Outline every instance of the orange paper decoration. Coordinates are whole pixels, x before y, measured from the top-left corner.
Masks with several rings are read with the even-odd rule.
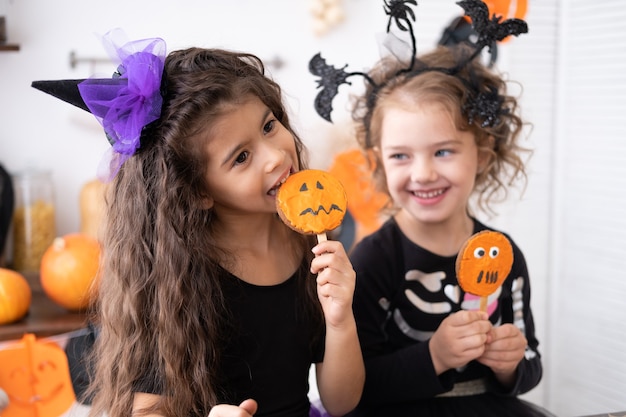
[[[486,312],[487,302],[487,297],[500,287],[510,272],[513,262],[513,249],[509,240],[501,233],[493,231],[482,231],[470,237],[461,248],[456,260],[456,271],[459,284],[465,292],[481,297],[480,309]]]
[[[347,209],[350,214],[354,219],[356,224],[356,230],[355,243],[379,228],[386,217],[382,214],[382,210],[389,201],[387,195],[375,189],[371,166],[373,162],[373,157],[368,160],[360,149],[352,149],[336,155],[330,168],[329,172],[338,178],[344,186],[348,199]]]
[[[9,398],[9,406],[1,413],[2,417],[54,417],[59,416],[66,412],[76,400],[71,383],[68,361],[64,351],[56,343],[37,341],[33,334],[25,334],[21,341],[0,351],[0,387],[5,391]]]

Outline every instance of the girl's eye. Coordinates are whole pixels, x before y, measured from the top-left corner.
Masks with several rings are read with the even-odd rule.
[[[249,154],[249,152],[247,151],[243,151],[237,156],[234,162],[235,165],[239,165],[245,163],[248,158]]]
[[[275,119],[271,119],[263,126],[263,130],[265,134],[267,134],[269,133],[274,129],[276,121]]]
[[[435,152],[435,156],[439,157],[443,157],[451,155],[453,152],[452,150],[446,149],[442,149]]]
[[[406,159],[407,157],[407,155],[405,154],[397,153],[395,154],[391,154],[389,155],[389,159],[402,160]]]

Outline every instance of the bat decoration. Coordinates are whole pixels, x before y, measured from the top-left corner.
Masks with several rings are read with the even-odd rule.
[[[332,102],[334,98],[338,93],[338,87],[343,84],[351,85],[347,78],[354,75],[361,75],[373,83],[369,76],[360,72],[355,72],[349,73],[345,71],[347,64],[343,67],[338,69],[331,65],[327,64],[325,59],[318,53],[309,61],[309,71],[314,75],[320,77],[317,81],[317,87],[322,89],[317,95],[314,102],[315,109],[319,115],[327,121],[332,122],[331,117],[332,109]]]
[[[525,21],[515,18],[507,19],[501,22],[502,16],[493,15],[490,19],[488,6],[483,2],[479,0],[463,0],[456,3],[465,10],[465,14],[471,18],[473,27],[478,34],[478,38],[475,44],[478,52],[488,45],[490,53],[492,45],[511,35],[517,36],[523,33],[528,33],[528,27]]]
[[[314,107],[318,114],[327,121],[331,122],[332,104],[333,99],[338,93],[338,87],[343,84],[351,85],[351,83],[345,80],[350,76],[345,70],[347,64],[339,69],[327,64],[325,59],[319,53],[312,57],[309,63],[309,71],[320,78],[316,81],[318,90],[321,87],[321,91],[315,96]]]
[[[343,67],[338,69],[326,63],[326,61],[319,53],[312,57],[309,63],[309,72],[321,78],[317,80],[317,87],[322,89],[315,98],[314,103],[314,107],[317,113],[324,119],[331,123],[332,103],[333,99],[338,93],[338,89],[340,85],[345,84],[351,85],[347,78],[354,75],[359,75],[363,77],[371,84],[376,86],[376,83],[366,74],[362,72],[346,72],[347,64]],[[415,21],[415,14],[409,5],[417,5],[417,0],[385,0],[385,11],[389,18],[386,32],[390,32],[392,20],[400,30],[410,32],[413,51],[411,63],[405,71],[409,71],[413,67],[416,53],[416,44],[412,25],[411,21]]]
[[[528,31],[528,26],[524,20],[513,18],[502,21],[502,16],[493,15],[490,19],[488,6],[482,0],[461,0],[456,3],[465,10],[465,15],[471,19],[472,27],[478,35],[476,42],[467,41],[471,47],[471,52],[459,60],[455,66],[449,68],[439,67],[430,67],[423,64],[418,66],[417,49],[413,26],[416,17],[412,7],[417,5],[417,0],[384,0],[384,10],[389,18],[387,25],[387,33],[389,33],[393,22],[399,31],[409,32],[412,49],[410,63],[404,68],[397,71],[394,75],[378,84],[365,72],[346,72],[347,64],[341,68],[336,68],[326,63],[319,52],[309,61],[309,72],[321,78],[317,80],[317,89],[321,88],[314,101],[315,110],[324,119],[331,123],[332,102],[342,84],[352,85],[346,80],[353,75],[361,75],[374,88],[370,90],[367,101],[367,113],[364,117],[365,123],[369,124],[372,109],[374,108],[378,92],[393,79],[401,76],[414,77],[429,71],[436,71],[460,78],[474,93],[468,100],[463,109],[470,122],[478,119],[483,127],[499,124],[500,117],[509,111],[504,105],[504,98],[496,91],[482,91],[474,80],[465,78],[459,74],[464,67],[478,56],[486,46],[493,55],[492,46],[511,35],[517,36]]]

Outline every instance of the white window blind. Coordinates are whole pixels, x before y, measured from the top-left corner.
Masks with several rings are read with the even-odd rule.
[[[550,307],[550,348],[548,373],[547,406],[561,416],[577,416],[626,410],[626,73],[626,2],[622,0],[562,0],[560,13],[557,115],[556,145],[554,149],[555,181],[552,225]]]

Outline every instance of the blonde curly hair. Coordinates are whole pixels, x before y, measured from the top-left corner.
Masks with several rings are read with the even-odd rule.
[[[520,117],[517,98],[507,93],[507,80],[484,65],[478,59],[474,59],[452,74],[435,69],[455,68],[472,51],[461,45],[453,47],[440,46],[419,58],[418,71],[402,73],[405,64],[393,58],[382,58],[368,74],[375,83],[366,83],[366,93],[354,99],[352,116],[357,125],[357,139],[363,151],[374,156],[374,177],[378,188],[389,196],[380,154],[377,150],[380,146],[382,121],[386,110],[399,101],[415,103],[438,103],[448,111],[458,130],[473,133],[479,151],[488,155],[486,167],[476,174],[474,192],[478,209],[491,214],[496,213],[492,205],[506,199],[508,188],[520,180],[524,189],[527,183],[526,160],[533,153],[519,144],[524,123]],[[468,101],[476,95],[472,86],[478,86],[480,91],[497,91],[502,101],[499,114],[491,126],[485,126],[481,118],[469,117],[466,110]],[[394,210],[391,200],[388,208]]]

